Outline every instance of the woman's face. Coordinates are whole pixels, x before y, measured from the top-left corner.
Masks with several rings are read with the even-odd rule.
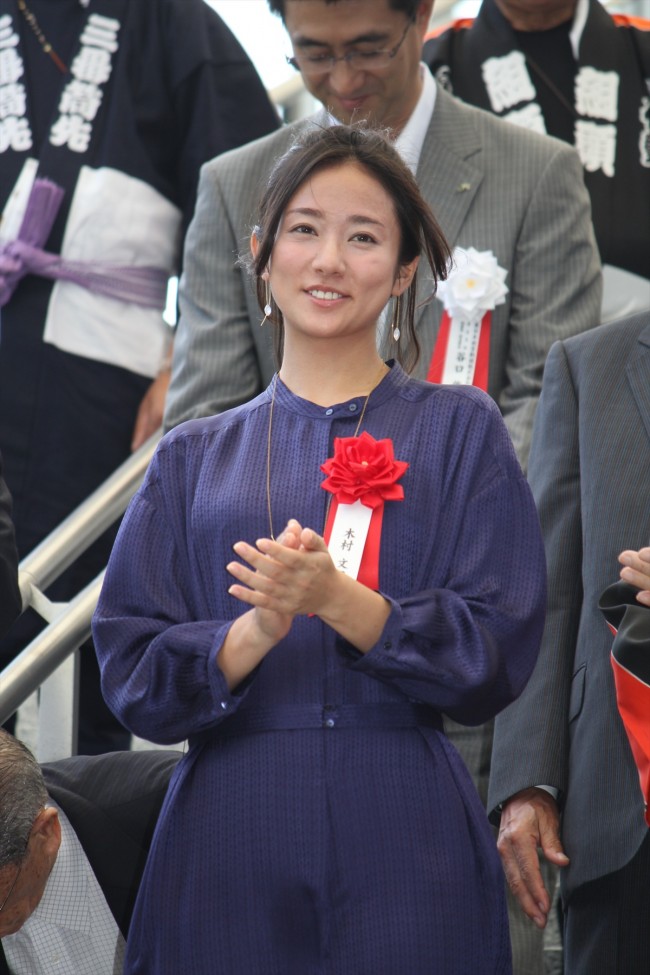
[[[294,335],[308,336],[316,340],[344,338],[366,334],[374,340],[377,320],[390,295],[400,293],[407,287],[415,271],[417,259],[409,265],[399,268],[400,229],[391,198],[378,181],[357,163],[350,162],[319,171],[299,188],[289,202],[281,221],[265,278],[269,280],[274,299],[284,315],[285,343]]]

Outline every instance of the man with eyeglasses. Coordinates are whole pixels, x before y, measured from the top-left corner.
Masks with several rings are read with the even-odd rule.
[[[180,753],[172,751],[115,752],[93,757],[79,756],[40,767],[25,745],[0,728],[0,971],[0,975],[121,975],[125,940],[135,899],[158,814]]]

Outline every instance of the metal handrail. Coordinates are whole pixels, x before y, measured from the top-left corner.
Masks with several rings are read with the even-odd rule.
[[[44,591],[67,568],[109,527],[124,513],[129,501],[139,486],[162,433],[161,428],[135,452],[20,563],[19,574],[24,609],[29,602],[29,592],[33,586]]]
[[[24,610],[30,605],[50,623],[0,674],[0,723],[4,722],[56,669],[90,635],[90,623],[100,590],[103,572],[68,604],[50,604],[43,593],[97,538],[123,514],[132,496],[140,485],[162,432],[158,431],[128,459],[19,564],[19,578]]]
[[[48,625],[0,674],[0,724],[5,722],[44,681],[90,636],[92,616],[98,599],[105,569],[71,601],[55,620]]]

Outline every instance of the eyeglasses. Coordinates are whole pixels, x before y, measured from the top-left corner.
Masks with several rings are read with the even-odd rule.
[[[312,77],[325,74],[332,71],[336,63],[345,62],[350,69],[355,71],[380,70],[388,66],[398,52],[415,20],[411,19],[407,25],[398,43],[391,49],[360,50],[354,49],[341,56],[301,54],[286,58],[288,64],[305,75]]]
[[[23,865],[25,861],[25,856],[24,854],[21,860],[16,873],[8,891],[4,899],[0,905],[0,914],[1,914],[9,900],[10,899],[22,871]]]

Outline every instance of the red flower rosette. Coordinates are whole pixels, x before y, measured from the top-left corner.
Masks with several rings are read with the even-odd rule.
[[[334,455],[321,465],[321,469],[327,476],[320,486],[334,495],[334,502],[329,511],[324,536],[328,544],[339,505],[350,505],[359,501],[367,507],[374,509],[364,547],[362,559],[357,579],[369,587],[377,590],[381,528],[385,501],[404,499],[404,489],[397,483],[410,464],[395,459],[392,439],[375,440],[366,430],[358,437],[338,438],[334,439]]]
[[[334,438],[334,456],[321,465],[322,471],[328,475],[320,486],[335,495],[340,504],[350,504],[360,500],[366,507],[376,508],[387,500],[402,500],[404,496],[403,487],[396,483],[409,466],[407,462],[395,461],[392,441],[388,438],[377,441],[366,430],[358,437]]]

